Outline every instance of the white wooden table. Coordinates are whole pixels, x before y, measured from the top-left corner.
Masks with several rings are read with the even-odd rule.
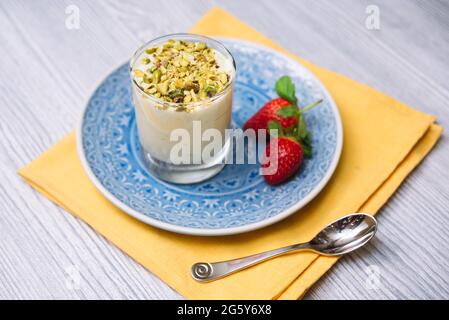
[[[61,138],[74,127],[85,100],[96,82],[110,70],[128,59],[136,47],[144,41],[162,34],[185,31],[209,9],[218,4],[291,51],[309,60],[368,84],[428,113],[436,114],[442,125],[449,129],[449,1],[439,0],[420,1],[416,0],[264,1],[145,1],[141,0],[125,1],[33,1],[1,0],[0,6],[0,298],[105,299],[109,298],[154,299],[183,298],[177,293],[82,222],[64,211],[30,188],[16,174],[17,169],[28,163]],[[311,289],[306,298],[314,299],[449,298],[449,168],[448,140],[443,136],[436,148],[405,182],[379,214],[380,229],[377,238],[364,249],[346,257]],[[380,30],[370,30],[366,25],[366,9],[374,1],[380,11]],[[79,30],[71,19],[66,27],[67,14],[78,8],[80,16]]]

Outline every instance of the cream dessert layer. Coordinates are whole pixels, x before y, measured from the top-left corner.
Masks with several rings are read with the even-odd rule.
[[[158,160],[170,163],[170,151],[179,141],[170,141],[170,134],[177,129],[185,129],[193,139],[193,128],[195,120],[201,122],[201,131],[212,128],[219,130],[224,138],[226,129],[230,126],[232,107],[232,87],[235,70],[232,58],[226,56],[214,49],[210,48],[203,42],[195,42],[170,40],[155,47],[146,48],[134,62],[131,71],[134,84],[133,99],[136,109],[136,117],[140,141],[145,151]],[[201,152],[202,148],[198,149],[191,152]],[[194,141],[189,141],[190,149]]]

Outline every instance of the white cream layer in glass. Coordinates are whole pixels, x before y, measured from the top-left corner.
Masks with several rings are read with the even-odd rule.
[[[222,93],[208,100],[196,102],[194,107],[189,111],[177,111],[173,108],[169,107],[163,110],[157,106],[165,104],[153,97],[150,97],[137,88],[133,89],[133,101],[135,105],[137,124],[140,142],[145,151],[158,160],[170,163],[170,152],[174,145],[180,142],[170,141],[171,132],[176,129],[182,128],[188,131],[191,137],[193,137],[193,121],[201,121],[201,135],[206,129],[213,128],[218,129],[221,133],[224,140],[225,136],[225,130],[230,127],[232,108],[232,102],[233,84],[235,75],[235,71],[232,58],[228,59],[222,54],[214,49],[213,50],[218,66],[230,76],[230,87],[226,88]],[[144,51],[141,56],[137,58],[133,69],[143,69],[147,68],[141,62],[143,57],[146,56]],[[201,153],[203,148],[209,142],[203,142],[201,146]],[[193,153],[192,146],[194,141],[190,141],[190,149]],[[191,158],[195,157],[192,153]]]

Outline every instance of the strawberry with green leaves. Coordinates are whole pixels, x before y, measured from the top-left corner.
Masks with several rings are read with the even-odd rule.
[[[292,137],[298,140],[304,150],[304,154],[308,157],[311,153],[311,138],[302,114],[306,111],[321,103],[322,99],[301,109],[298,106],[298,100],[296,96],[294,83],[289,76],[283,76],[276,81],[275,88],[279,97],[269,101],[244,124],[243,130],[251,129],[255,130],[257,135],[258,130],[277,129],[279,134]]]
[[[267,146],[262,163],[262,173],[267,183],[277,185],[291,177],[300,167],[304,156],[308,157],[312,154],[311,135],[308,129],[304,118],[303,113],[323,102],[320,100],[302,108],[298,108],[298,100],[295,93],[295,85],[289,76],[282,76],[276,83],[275,87],[278,94],[281,98],[271,100],[266,104],[245,124],[244,129],[262,129],[274,130],[275,135],[271,138],[270,142]],[[277,147],[277,155],[274,157],[270,157],[270,150]],[[268,172],[273,164],[278,169],[274,172]],[[282,99],[282,104],[278,101]]]
[[[297,125],[297,117],[293,116],[289,117],[283,117],[278,114],[280,110],[293,104],[296,105],[295,87],[289,76],[283,76],[275,83],[275,88],[280,98],[274,98],[263,105],[243,126],[244,130],[250,129],[254,129],[257,133],[259,129],[266,130],[268,129],[268,123],[271,121],[278,121],[283,128],[291,128]]]

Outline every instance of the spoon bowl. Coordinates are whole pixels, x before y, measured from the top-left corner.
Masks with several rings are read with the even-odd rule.
[[[345,254],[359,248],[369,241],[375,234],[377,230],[377,222],[371,215],[361,214],[351,214],[340,219],[328,225],[313,238],[309,243],[310,249],[324,255],[333,256]]]

